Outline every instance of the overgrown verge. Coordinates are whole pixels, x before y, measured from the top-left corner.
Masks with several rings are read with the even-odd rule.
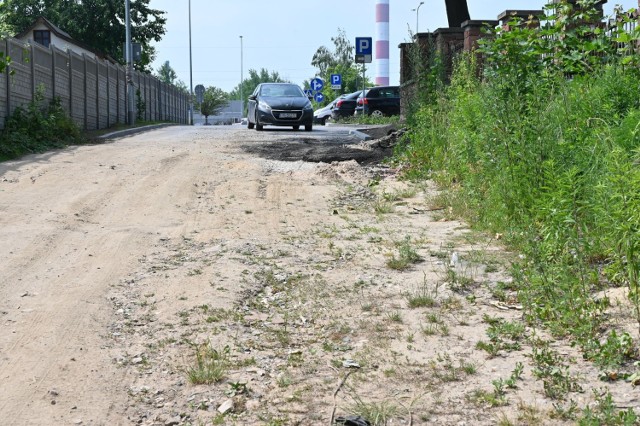
[[[443,199],[454,211],[477,227],[499,235],[521,253],[521,261],[514,265],[514,277],[529,325],[546,327],[554,337],[569,338],[603,371],[603,379],[637,381],[637,362],[640,358],[637,341],[640,317],[640,103],[637,94],[640,87],[639,56],[631,46],[637,46],[638,30],[627,31],[625,18],[608,33],[592,25],[596,9],[594,0],[577,1],[584,8],[578,13],[566,1],[550,6],[539,28],[530,22],[510,21],[510,31],[498,30],[481,48],[485,60],[481,73],[475,56],[459,57],[449,85],[436,84],[437,74],[425,72],[422,77],[437,92],[426,98],[409,118],[411,130],[407,143],[397,149],[396,160],[406,165],[406,176],[417,179],[432,178],[444,189]],[[626,298],[618,308],[624,315],[614,316],[610,293],[621,287]]]
[[[67,114],[62,107],[58,98],[46,104],[42,90],[38,90],[34,100],[25,107],[18,107],[6,121],[4,129],[0,135],[0,161],[16,158],[26,154],[42,152],[50,149],[59,148],[74,144],[86,143],[86,139],[80,129]]]
[[[398,125],[400,121],[400,116],[381,116],[361,115],[358,116],[346,117],[342,118],[338,121],[339,123],[350,124],[356,124],[379,125],[385,125],[389,124],[394,125]]]

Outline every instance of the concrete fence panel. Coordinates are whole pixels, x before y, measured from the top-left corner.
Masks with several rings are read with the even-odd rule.
[[[70,115],[76,123],[83,128],[86,128],[85,118],[86,116],[86,110],[85,105],[87,97],[86,98],[85,83],[85,65],[83,56],[73,52],[69,52],[71,69],[70,74],[70,94],[71,104]]]
[[[71,112],[70,83],[70,61],[68,53],[54,47],[52,48],[53,72],[52,76],[53,92],[53,96],[59,99],[61,105],[67,112]]]
[[[77,125],[87,130],[107,128],[118,123],[127,123],[127,92],[126,69],[121,65],[95,58],[86,54],[78,54],[70,49],[65,52],[53,46],[46,48],[37,44],[25,44],[16,39],[8,38],[0,42],[0,51],[11,57],[11,64],[4,73],[0,73],[0,129],[4,128],[6,118],[14,112],[16,108],[25,106],[33,100],[38,90],[42,90],[46,103],[57,98],[61,105]],[[188,93],[161,82],[156,78],[148,74],[135,71],[132,76],[135,89],[139,89],[141,98],[146,105],[142,120],[171,121],[181,123],[187,123]]]
[[[32,76],[32,71],[29,47],[16,40],[10,39],[8,42],[8,53],[12,60],[11,66],[8,67],[9,77],[8,91],[9,103],[9,114],[13,113],[17,107],[24,107],[32,100],[35,88]]]

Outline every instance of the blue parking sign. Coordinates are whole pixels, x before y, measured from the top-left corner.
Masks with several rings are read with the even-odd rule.
[[[355,63],[372,63],[372,55],[373,45],[371,37],[356,37],[356,48]]]
[[[356,55],[372,55],[373,46],[371,37],[356,37]]]
[[[342,88],[342,78],[341,74],[332,74],[331,77],[331,88],[335,90],[338,90]]]

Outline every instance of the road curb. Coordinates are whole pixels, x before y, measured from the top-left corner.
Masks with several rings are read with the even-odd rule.
[[[359,130],[351,130],[350,129],[349,134],[355,136],[361,140],[363,141],[367,141],[372,140],[372,137],[369,135]]]
[[[176,125],[177,124],[171,123],[165,123],[161,124],[157,124],[144,126],[128,129],[116,131],[95,138],[100,141],[104,141],[116,139],[129,136],[148,131]]]

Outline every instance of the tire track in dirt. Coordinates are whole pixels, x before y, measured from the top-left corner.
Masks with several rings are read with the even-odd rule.
[[[66,422],[76,419],[108,421],[113,411],[121,412],[124,392],[117,389],[122,380],[111,375],[122,373],[109,366],[112,362],[107,351],[97,349],[94,341],[104,333],[104,319],[111,311],[104,297],[109,285],[125,274],[137,261],[139,253],[147,250],[150,236],[160,231],[175,235],[181,234],[198,218],[182,208],[193,201],[193,180],[188,171],[202,169],[189,164],[187,151],[161,158],[168,150],[159,153],[160,161],[152,156],[149,161],[125,167],[115,166],[108,168],[112,176],[105,178],[102,174],[104,168],[86,165],[89,151],[95,151],[97,147],[88,147],[86,153],[74,152],[78,164],[84,160],[85,168],[69,166],[84,179],[69,185],[53,180],[43,185],[22,186],[16,197],[30,197],[37,200],[35,210],[45,211],[49,206],[52,213],[43,217],[31,216],[29,229],[14,256],[1,269],[4,283],[22,284],[28,290],[21,298],[17,286],[2,285],[4,319],[13,329],[0,340],[0,374],[4,388],[12,391],[0,394],[0,414],[18,424],[44,424],[53,419]],[[126,160],[119,153],[113,164]],[[167,179],[172,175],[181,175],[185,179]],[[66,189],[54,193],[53,187]],[[62,153],[57,161],[65,161]],[[93,347],[89,354],[86,347]]]

